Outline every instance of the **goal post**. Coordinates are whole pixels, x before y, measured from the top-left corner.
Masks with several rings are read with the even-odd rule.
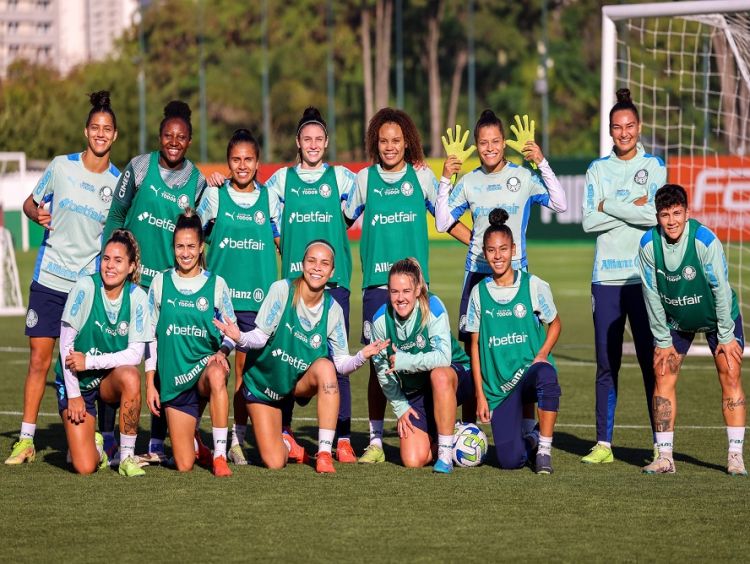
[[[600,104],[600,155],[609,154],[612,144],[609,129],[609,110],[615,102],[615,93],[618,88],[628,87],[640,112],[643,126],[641,139],[647,151],[664,158],[668,171],[668,182],[682,184],[689,193],[691,215],[715,231],[724,245],[732,288],[737,292],[745,331],[748,335],[750,316],[750,0],[704,0],[700,1],[661,2],[606,6],[602,8],[602,47]],[[693,347],[699,352],[706,352],[708,347]]]

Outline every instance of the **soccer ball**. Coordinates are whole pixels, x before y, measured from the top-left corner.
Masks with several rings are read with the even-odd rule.
[[[484,432],[475,423],[463,423],[457,422],[454,434],[453,453],[453,459],[456,465],[464,467],[472,467],[480,465],[484,460],[487,453],[488,440]]]

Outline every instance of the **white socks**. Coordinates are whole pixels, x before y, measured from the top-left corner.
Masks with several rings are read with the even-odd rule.
[[[137,435],[127,435],[120,433],[120,446],[119,450],[120,456],[120,461],[124,461],[127,457],[134,457]]]
[[[319,428],[318,439],[319,447],[318,452],[326,452],[331,453],[332,451],[333,440],[335,435],[335,429],[325,429]]]
[[[453,444],[454,434],[446,435],[438,434],[438,459],[442,461],[447,464],[452,465]]]
[[[598,441],[597,444],[605,447],[609,449],[611,449],[611,444],[610,442],[602,441]]]
[[[227,443],[228,427],[220,428],[212,427],[212,433],[214,449],[213,456],[214,459],[220,456],[226,457]]]
[[[232,430],[231,441],[231,447],[239,446],[241,447],[244,443],[245,437],[246,435],[247,425],[243,425],[233,424]]]
[[[541,454],[551,455],[551,450],[553,437],[545,437],[540,434],[539,437],[538,449],[537,452]]]
[[[728,440],[728,453],[737,453],[742,454],[743,450],[744,441],[745,427],[735,427],[727,426],[726,428]]]
[[[656,432],[655,434],[657,447],[659,454],[671,458],[672,456],[674,436],[674,431],[670,432]]]
[[[369,444],[376,446],[382,449],[383,445],[382,441],[384,424],[384,420],[369,420],[370,434],[370,439]]]
[[[35,433],[36,427],[36,423],[27,423],[22,421],[19,437],[20,440],[29,439],[33,441]],[[381,431],[382,429],[382,421],[381,423]]]

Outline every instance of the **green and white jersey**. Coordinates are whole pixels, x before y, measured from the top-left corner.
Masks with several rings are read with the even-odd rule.
[[[534,173],[523,167],[508,162],[499,172],[487,173],[480,167],[463,176],[449,194],[447,201],[447,210],[450,215],[450,223],[457,222],[468,209],[471,213],[473,224],[471,238],[466,259],[466,271],[491,274],[491,269],[485,259],[482,246],[484,234],[489,225],[489,214],[496,208],[504,208],[510,217],[506,223],[513,233],[516,244],[516,254],[512,257],[514,269],[526,269],[528,265],[526,253],[526,232],[529,221],[531,206],[542,205],[563,212],[567,206],[565,194],[546,160],[539,165],[541,174]],[[441,211],[438,203],[437,215],[439,229],[445,229],[447,225],[440,226]],[[547,184],[542,176],[546,176]]]
[[[494,409],[504,401],[513,391],[522,378],[546,340],[546,332],[538,312],[534,311],[529,282],[531,275],[524,271],[515,271],[519,285],[514,297],[506,303],[499,303],[490,295],[487,282],[480,282],[472,291],[472,296],[478,294],[478,304],[482,313],[479,323],[479,351],[483,388],[490,409]],[[554,367],[554,360],[550,354],[549,361]],[[469,307],[475,307],[473,299]]]
[[[345,215],[353,221],[363,214],[360,254],[363,274],[363,287],[386,286],[389,270],[395,262],[406,257],[415,257],[422,267],[425,280],[429,283],[428,247],[426,209],[434,216],[437,191],[437,181],[431,170],[425,167],[415,169],[407,163],[402,170],[395,172],[386,172],[377,164],[360,171],[357,176],[357,183],[345,206]]]
[[[406,319],[401,319],[394,313],[390,304],[384,304],[375,314],[372,326],[372,340],[391,339],[391,343],[396,346],[395,372],[390,374],[385,373],[390,369],[389,357],[394,353],[391,346],[372,358],[378,379],[385,395],[393,407],[396,417],[401,417],[409,408],[408,396],[421,392],[429,383],[429,372],[434,368],[447,367],[454,363],[460,365],[467,371],[470,367],[470,361],[460,344],[452,337],[446,308],[441,300],[435,295],[429,295],[429,317],[426,324],[422,323],[422,315],[418,304]]]
[[[111,300],[107,297],[99,273],[81,279],[76,283],[69,294],[61,320],[68,324],[77,332],[74,342],[74,349],[89,356],[96,356],[123,351],[133,342],[147,343],[153,339],[152,329],[148,311],[146,294],[139,286],[127,282],[117,299]],[[85,391],[97,388],[108,370],[86,370],[76,374],[79,381],[79,389]],[[58,355],[55,371],[58,383],[63,383],[62,355]]]
[[[216,287],[219,279],[216,275],[207,272],[194,278],[204,278],[202,286],[196,292],[188,293],[177,287],[172,276],[168,272],[166,277],[160,272],[160,290],[159,315],[155,330],[158,347],[156,376],[154,380],[162,402],[169,401],[196,385],[211,356],[219,350],[222,341],[220,333],[213,323],[216,310]]]
[[[620,160],[613,150],[611,155],[592,161],[586,174],[586,192],[583,207],[583,230],[588,233],[598,233],[592,278],[592,284],[624,285],[641,283],[636,261],[640,240],[644,233],[656,223],[654,200],[655,193],[666,181],[666,168],[663,161],[658,157],[645,153],[642,145],[638,144],[636,156],[629,160]],[[644,196],[648,196],[645,205],[635,205],[634,202]],[[598,211],[599,202],[603,202],[603,211]]]
[[[466,315],[467,317],[465,331],[469,333],[478,333],[482,316],[492,314],[492,310],[482,311],[478,286],[481,284],[485,286],[493,300],[502,305],[509,303],[515,298],[519,290],[522,278],[516,270],[513,284],[509,286],[498,286],[490,275],[472,289]],[[528,281],[532,310],[541,322],[550,324],[558,315],[549,283],[534,275],[530,275]]]
[[[354,174],[343,167],[334,167],[325,164],[315,169],[304,169],[299,166],[283,168],[276,172],[269,181],[269,185],[277,195],[282,206],[282,219],[280,223],[281,236],[282,278],[295,278],[301,274],[303,253],[308,243],[316,239],[324,239],[333,246],[335,254],[335,269],[329,285],[350,288],[352,262],[349,242],[346,231],[347,227],[342,214],[342,203],[347,199],[355,180]]]
[[[154,331],[159,320],[162,304],[166,304],[175,307],[171,302],[163,302],[162,297],[162,291],[165,276],[169,276],[177,291],[184,295],[189,296],[201,290],[211,276],[211,272],[204,270],[198,275],[190,278],[180,277],[173,267],[163,273],[159,273],[153,280],[148,292],[149,310]],[[230,319],[236,321],[230,290],[222,276],[216,276],[213,298],[212,314],[217,314],[224,320]]]
[[[142,254],[141,285],[147,288],[155,274],[170,267],[172,263],[172,235],[177,217],[188,205],[194,209],[206,185],[205,179],[192,162],[186,158],[179,169],[164,169],[159,163],[159,151],[136,156],[131,160],[118,181],[109,215],[104,230],[104,241],[108,238],[114,229],[125,227],[133,232],[140,245]]]
[[[102,244],[102,233],[110,208],[119,171],[112,163],[107,171],[97,174],[86,169],[82,160],[82,153],[54,157],[31,194],[36,205],[48,205],[51,216],[51,230],[45,228],[32,279],[42,285],[57,291],[68,293],[78,279],[95,273],[98,269],[98,260]]]
[[[243,379],[245,385],[255,396],[268,401],[277,401],[287,396],[292,392],[297,381],[316,359],[348,355],[348,345],[342,308],[326,291],[318,304],[310,308],[300,299],[295,307],[292,300],[293,280],[283,279],[274,283],[256,318],[256,328],[271,337],[263,349],[253,349],[248,352]]]
[[[277,231],[269,213],[270,192],[258,183],[252,192],[238,192],[228,181],[220,188],[208,187],[197,210],[205,229],[210,221],[214,222],[208,240],[208,269],[222,277],[228,284],[233,302],[234,309],[238,311],[257,311],[271,285],[277,278],[276,250],[274,241]]]
[[[689,332],[705,332],[716,331],[720,344],[735,341],[734,331],[735,319],[740,315],[736,296],[729,285],[727,264],[721,243],[712,231],[698,222],[691,219],[679,241],[673,244],[668,243],[659,227],[650,230],[641,238],[638,262],[650,324],[657,346],[666,348],[672,345],[670,329]]]

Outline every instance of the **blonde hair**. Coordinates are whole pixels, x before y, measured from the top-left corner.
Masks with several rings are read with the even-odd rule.
[[[320,245],[324,246],[330,251],[331,255],[332,267],[335,267],[335,251],[332,245],[326,239],[317,239],[310,242],[305,248],[305,249],[302,261],[304,261],[307,256],[309,251],[313,246]],[[298,276],[292,283],[293,290],[292,299],[292,303],[295,308],[299,304],[299,289],[302,282],[303,276]]]
[[[422,317],[420,327],[420,331],[428,324],[430,311],[429,302],[428,288],[423,276],[422,270],[420,265],[416,258],[410,257],[395,262],[389,271],[389,288],[391,278],[396,275],[403,275],[409,277],[412,281],[415,287],[415,292],[418,304]]]
[[[126,249],[129,261],[135,265],[134,271],[128,275],[127,279],[133,283],[139,284],[141,275],[140,270],[141,259],[140,248],[134,235],[129,230],[123,229],[115,229],[104,247],[105,249],[111,243],[118,243],[124,245]]]

